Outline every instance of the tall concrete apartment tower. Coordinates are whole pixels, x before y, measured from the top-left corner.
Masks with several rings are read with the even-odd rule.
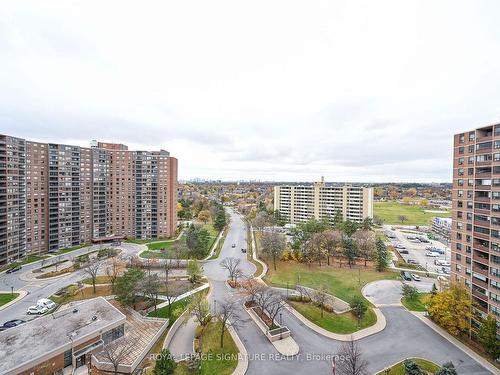
[[[92,141],[91,148],[51,143],[40,143],[0,134],[0,265],[19,259],[30,253],[38,254],[113,237],[152,239],[167,238],[174,235],[177,225],[176,207],[177,203],[177,160],[166,151],[129,151],[126,145]]]
[[[480,128],[467,132],[454,135],[453,184],[452,195],[453,205],[451,245],[452,260],[451,281],[465,285],[470,291],[472,300],[475,304],[478,315],[483,317],[487,314],[493,314],[500,323],[500,124]],[[473,331],[479,327],[478,319],[473,319],[472,324]]]

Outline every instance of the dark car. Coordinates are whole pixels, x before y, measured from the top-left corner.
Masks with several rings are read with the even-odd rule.
[[[16,272],[22,269],[22,267],[20,266],[16,266],[14,267],[13,267],[7,270],[6,273],[10,273],[8,274],[15,272]]]
[[[244,248],[241,249],[242,253],[246,253],[248,251]]]
[[[409,272],[405,271],[401,271],[401,275],[403,279],[407,281],[411,281],[412,279],[412,278]]]
[[[25,321],[20,319],[13,319],[15,320],[11,320],[4,323],[2,327],[3,328],[5,329],[15,327],[21,324],[25,323]]]
[[[409,251],[405,249],[401,250],[399,250],[399,253],[402,254],[409,254]]]

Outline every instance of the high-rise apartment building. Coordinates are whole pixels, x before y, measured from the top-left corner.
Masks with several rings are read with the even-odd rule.
[[[0,259],[5,259],[4,263],[8,260],[14,260],[26,255],[26,144],[26,140],[10,136],[0,135]]]
[[[452,205],[451,262],[451,281],[463,284],[469,289],[478,314],[484,316],[491,313],[497,317],[497,322],[500,322],[500,124],[480,128],[467,132],[454,135],[454,144]],[[479,328],[478,319],[472,319],[472,330]]]
[[[166,151],[129,151],[126,145],[94,142],[90,148],[50,143],[33,142],[0,134],[0,265],[23,257],[28,253],[41,253],[70,247],[100,239],[116,236],[128,238],[154,239],[171,237],[176,230],[177,178],[177,160]]]
[[[312,218],[319,220],[325,220],[333,221],[334,215],[340,210],[344,220],[348,220],[356,222],[362,222],[365,218],[369,218],[373,217],[373,189],[360,186],[345,185],[339,186],[326,184],[323,180],[309,185],[283,185],[274,187],[274,210],[279,211],[282,217],[291,223],[295,223],[304,222]]]

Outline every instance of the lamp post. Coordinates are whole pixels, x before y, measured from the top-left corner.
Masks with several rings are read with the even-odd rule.
[[[217,315],[217,300],[214,299],[214,315]]]
[[[14,287],[12,285],[11,287],[11,296],[13,296],[13,291]]]
[[[282,324],[282,314],[281,312],[279,313],[280,319],[280,340],[282,340],[283,325]]]

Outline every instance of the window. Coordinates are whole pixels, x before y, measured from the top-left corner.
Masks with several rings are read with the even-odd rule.
[[[460,147],[459,148],[459,152],[458,150],[459,154],[463,154],[464,152],[464,147],[462,146]]]
[[[485,142],[476,144],[476,150],[482,150],[491,149],[492,147],[492,143],[491,141],[489,142]]]
[[[464,176],[464,170],[463,168],[459,168],[458,171],[458,175],[460,176]],[[499,168],[500,170],[500,167]]]
[[[474,164],[474,156],[470,156],[468,159],[468,164]]]
[[[461,261],[462,257],[461,254],[454,254],[456,255],[456,259],[457,261]],[[460,249],[461,251],[461,248]]]
[[[463,190],[458,190],[457,195],[460,199],[461,198],[463,197]]]
[[[124,326],[123,324],[119,326],[114,328],[109,331],[105,332],[102,336],[102,339],[105,345],[123,336],[124,334]]]
[[[464,158],[462,157],[458,159],[458,165],[463,165],[464,163]]]
[[[458,185],[459,186],[464,186],[464,180],[462,179],[458,179],[457,183]]]
[[[460,134],[459,137],[459,143],[464,143],[465,139],[465,138],[464,134]]]
[[[496,140],[494,143],[494,147],[495,149],[500,148],[500,140]]]
[[[456,250],[461,251],[462,251],[462,244],[458,243],[456,245]],[[458,259],[459,254],[455,254],[457,255],[457,261]]]
[[[477,155],[476,157],[476,161],[479,162],[485,162],[492,161],[492,155],[490,154],[485,154],[483,155]]]
[[[469,141],[471,142],[475,140],[475,131],[471,131],[473,132],[469,132]]]

